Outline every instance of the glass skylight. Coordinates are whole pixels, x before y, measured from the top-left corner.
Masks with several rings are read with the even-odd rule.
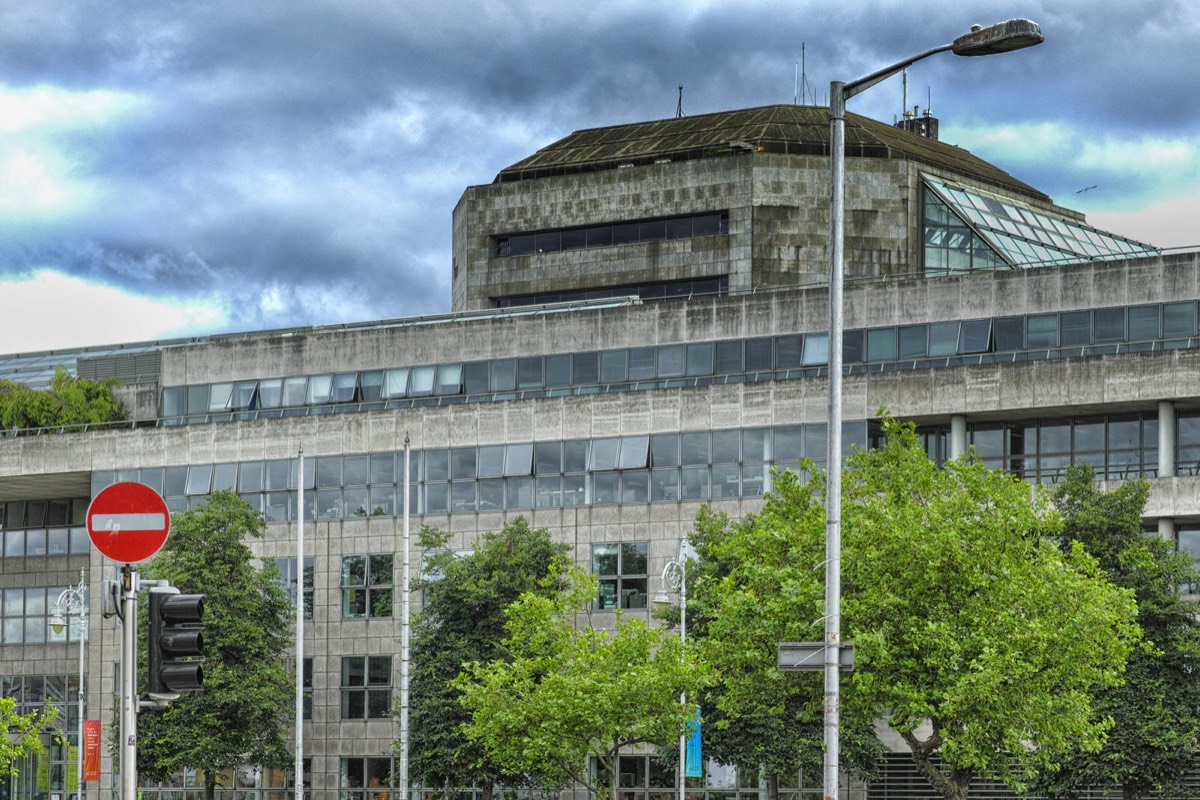
[[[1012,199],[926,176],[925,225],[926,271],[964,271],[974,269],[994,269],[1005,265],[1017,268],[1062,265],[1160,254],[1159,248],[1096,229],[1068,217],[1037,209]]]

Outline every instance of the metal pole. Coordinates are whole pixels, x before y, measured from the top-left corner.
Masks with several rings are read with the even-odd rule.
[[[404,448],[403,562],[402,587],[401,666],[400,732],[401,749],[400,760],[400,800],[408,800],[410,791],[409,762],[409,689],[410,653],[409,649],[410,629],[410,439],[406,433]]]
[[[840,582],[841,538],[840,524],[841,486],[843,278],[844,216],[845,99],[843,82],[832,81],[830,89],[830,140],[831,196],[829,227],[829,351],[827,429],[826,561],[824,659],[824,743],[823,792],[826,800],[834,800],[838,797],[839,777],[839,710]]]
[[[120,800],[137,800],[137,763],[136,752],[138,700],[136,688],[137,668],[136,654],[137,634],[137,601],[139,584],[137,568],[126,564],[122,570],[122,638],[120,746]]]
[[[680,583],[681,613],[680,633],[681,643],[681,657],[686,661],[684,650],[686,646],[686,621],[687,599],[685,564],[683,557],[683,549],[681,545],[679,565]],[[687,731],[686,726],[680,736],[679,745],[679,777],[678,800],[685,800],[686,770],[686,741]],[[681,706],[686,707],[686,692],[681,692],[680,699]]]
[[[303,800],[303,729],[304,667],[304,535],[304,458],[302,445],[298,452],[299,461],[298,500],[299,514],[297,536],[297,554],[296,575],[297,585],[296,608],[296,692],[295,717],[295,757],[294,774],[295,796],[296,800]]]
[[[84,601],[85,582],[84,569],[81,567],[78,593],[79,639],[79,666],[77,738],[77,799],[82,800],[86,797],[84,778],[84,708],[85,704],[84,681],[85,662],[84,653],[84,644],[87,630],[86,607]]]

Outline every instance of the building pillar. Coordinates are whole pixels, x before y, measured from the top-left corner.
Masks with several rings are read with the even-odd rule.
[[[1158,537],[1175,544],[1175,538],[1174,519],[1167,517],[1157,519],[1158,533]]]
[[[1157,477],[1175,477],[1176,449],[1176,416],[1173,401],[1160,401],[1158,405],[1158,464]]]
[[[949,458],[952,459],[960,458],[966,454],[967,450],[967,427],[965,415],[951,415],[950,424]]]

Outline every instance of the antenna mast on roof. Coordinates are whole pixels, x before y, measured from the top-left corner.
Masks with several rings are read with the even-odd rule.
[[[676,113],[676,119],[684,117],[682,106],[682,101],[683,85],[681,82],[678,87],[678,99]]]
[[[805,89],[808,88],[811,93],[811,89],[807,83],[806,68],[805,53],[806,43],[802,43],[801,75],[799,95],[800,99],[805,99]],[[813,98],[813,104],[815,104],[815,98]]]

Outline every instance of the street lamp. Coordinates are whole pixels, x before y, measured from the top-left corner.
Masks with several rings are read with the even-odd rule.
[[[842,342],[844,218],[845,101],[928,56],[947,51],[963,56],[982,56],[1012,51],[1040,44],[1044,39],[1039,26],[1030,20],[1014,19],[984,28],[977,25],[951,43],[934,48],[891,65],[852,82],[832,81],[830,89],[830,128],[831,206],[829,222],[829,307],[827,444],[826,549],[826,601],[824,665],[824,762],[823,791],[826,799],[837,797],[839,761],[839,692],[841,513],[842,361]]]
[[[82,799],[85,795],[84,784],[84,704],[85,700],[84,687],[84,643],[87,633],[87,612],[86,585],[82,567],[78,586],[65,589],[59,595],[56,602],[56,612],[49,622],[54,633],[59,634],[68,628],[68,617],[78,616],[79,666],[77,701],[78,705],[77,774],[77,796]]]
[[[654,609],[661,612],[672,604],[666,590],[667,585],[680,596],[680,627],[681,657],[684,657],[683,648],[686,644],[686,617],[687,607],[686,562],[691,548],[685,538],[681,541],[678,558],[667,563],[662,572],[662,585],[653,600]],[[678,782],[678,800],[685,800],[685,778],[687,733],[686,728],[679,736],[679,760],[677,776]],[[686,692],[680,692],[680,706],[686,706]]]

